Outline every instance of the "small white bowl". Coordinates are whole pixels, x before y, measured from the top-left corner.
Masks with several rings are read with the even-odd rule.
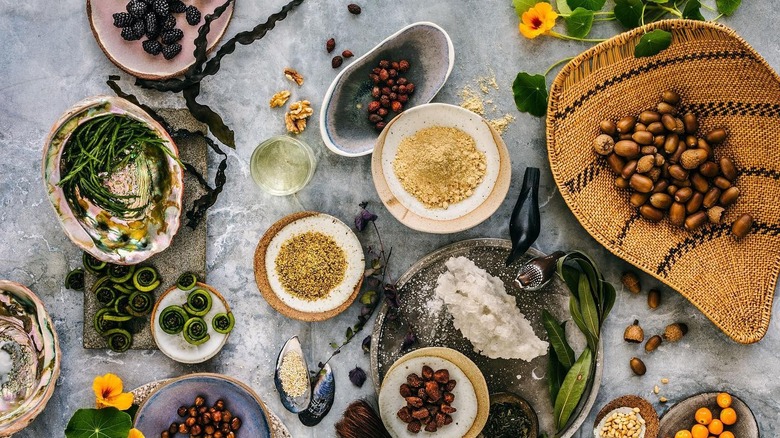
[[[406,108],[430,102],[446,82],[453,68],[455,54],[453,44],[448,34],[438,25],[428,22],[418,22],[405,27],[381,42],[374,48],[345,67],[335,78],[325,94],[320,115],[320,131],[325,145],[333,152],[339,155],[351,157],[363,156],[372,153],[378,133],[368,119],[367,107],[372,100],[371,91],[373,86],[368,76],[382,59],[395,60],[407,59],[412,66],[405,75],[416,87],[414,93],[410,95]]]
[[[449,104],[431,103],[413,108],[400,114],[387,125],[377,141],[372,160],[372,173],[376,189],[385,206],[401,223],[415,230],[433,233],[453,233],[474,227],[489,217],[498,209],[505,198],[509,188],[511,176],[511,165],[508,151],[500,135],[480,116],[463,108]],[[393,163],[401,141],[421,130],[435,126],[454,127],[466,132],[475,140],[477,149],[484,153],[487,161],[486,175],[471,196],[444,209],[427,208],[413,196],[404,190],[393,169]],[[427,156],[425,151],[420,151],[420,160]]]
[[[212,327],[212,320],[216,314],[230,312],[230,308],[223,296],[209,285],[199,282],[189,291],[182,290],[174,285],[160,296],[153,308],[150,325],[153,338],[160,351],[170,358],[181,363],[194,364],[203,362],[215,356],[222,349],[231,332],[224,334],[216,332]],[[204,289],[212,295],[212,308],[203,318],[209,328],[209,340],[199,345],[192,345],[185,340],[182,333],[174,334],[168,334],[160,328],[159,318],[162,310],[171,305],[181,305],[186,303],[189,292],[196,289]]]

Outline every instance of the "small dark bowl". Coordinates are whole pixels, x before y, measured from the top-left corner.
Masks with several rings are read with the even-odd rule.
[[[538,419],[535,411],[525,399],[511,392],[502,392],[498,393],[490,394],[490,402],[491,406],[495,404],[504,403],[508,403],[516,405],[522,410],[529,419],[531,423],[529,434],[530,437],[535,437],[539,435]],[[481,433],[478,438],[486,438]]]

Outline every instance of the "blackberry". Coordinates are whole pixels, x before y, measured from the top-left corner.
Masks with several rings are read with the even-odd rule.
[[[161,42],[167,45],[172,44],[182,39],[184,35],[182,30],[178,29],[171,29],[173,30],[166,31],[161,34]]]
[[[201,18],[201,14],[199,10],[194,6],[191,5],[186,7],[185,15],[187,22],[191,25],[196,25],[200,22]]]
[[[148,11],[148,5],[140,0],[131,0],[126,7],[127,12],[134,17],[139,18],[143,18]]]
[[[132,30],[133,34],[135,40],[140,39],[146,32],[146,26],[143,20],[138,20],[129,28]]]
[[[163,48],[162,44],[156,40],[150,39],[142,42],[142,46],[144,51],[152,55],[157,55],[162,52]]]
[[[186,11],[186,5],[180,0],[173,0],[169,2],[169,7],[171,12],[174,13],[182,13]]]
[[[160,31],[160,27],[158,23],[156,15],[152,12],[148,12],[145,18],[146,34],[150,39],[154,39],[159,35]]]
[[[142,35],[136,35],[136,34],[133,29],[133,26],[129,27],[122,28],[121,32],[121,36],[124,40],[129,41],[134,41],[140,39]]]
[[[164,17],[170,14],[170,9],[168,0],[155,0],[152,4],[152,8],[155,13],[159,16]]]
[[[182,49],[181,45],[177,43],[173,43],[164,47],[162,50],[162,53],[165,59],[168,60],[172,59],[180,53]]]
[[[174,29],[176,25],[176,19],[173,15],[169,15],[165,17],[160,19],[160,25],[161,31],[165,31]]]
[[[134,19],[129,13],[125,12],[121,12],[113,14],[114,26],[121,28],[129,27],[134,23]]]

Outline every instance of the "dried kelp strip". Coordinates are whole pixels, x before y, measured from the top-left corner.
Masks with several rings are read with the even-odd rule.
[[[187,226],[194,229],[205,216],[207,211],[217,200],[226,182],[227,154],[220,148],[218,144],[201,132],[184,129],[173,129],[169,123],[153,109],[142,103],[133,95],[124,92],[116,82],[120,77],[111,75],[107,82],[108,86],[119,96],[135,104],[143,109],[165,129],[175,141],[179,139],[200,136],[214,152],[223,157],[217,169],[214,188],[210,187],[205,177],[188,163],[183,163],[185,169],[193,175],[206,193],[194,201],[191,209],[186,212]]]
[[[192,115],[195,119],[208,125],[210,131],[219,141],[228,146],[235,149],[234,131],[225,124],[221,116],[206,105],[198,103],[196,99],[200,91],[200,82],[183,90],[183,94],[187,107]]]

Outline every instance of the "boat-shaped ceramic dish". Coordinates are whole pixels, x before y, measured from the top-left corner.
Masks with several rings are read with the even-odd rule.
[[[0,279],[0,365],[0,378],[2,378],[2,396],[0,400],[0,436],[6,437],[16,433],[28,426],[45,408],[54,391],[61,365],[61,353],[55,328],[41,300],[31,291],[20,284]]]
[[[367,106],[372,100],[371,91],[373,86],[368,76],[382,59],[395,60],[405,59],[410,62],[411,67],[405,75],[416,86],[414,94],[410,95],[406,108],[430,102],[446,82],[453,68],[454,62],[454,46],[448,34],[438,25],[428,22],[419,22],[407,26],[387,38],[370,51],[347,66],[339,73],[330,86],[324,98],[320,115],[320,129],[323,140],[328,148],[336,154],[352,157],[370,154],[373,150],[378,134],[373,124],[368,121]]]
[[[695,413],[700,407],[705,407],[711,410],[714,419],[719,417],[722,410],[717,403],[717,392],[710,392],[695,395],[679,402],[663,415],[660,422],[659,438],[673,437],[677,431],[685,429],[689,430],[695,423]],[[735,437],[744,438],[757,438],[761,436],[756,419],[749,406],[735,395],[731,394],[732,401],[730,407],[735,411],[737,419],[736,424],[724,426],[724,431],[731,431]]]
[[[68,110],[54,125],[46,140],[43,155],[43,175],[48,196],[66,234],[77,246],[102,261],[124,265],[137,264],[168,247],[179,228],[183,189],[183,170],[178,158],[177,147],[165,129],[141,108],[121,98],[108,96],[94,96],[81,101]],[[73,132],[82,124],[95,118],[110,114],[122,115],[144,123],[162,139],[161,150],[144,160],[144,165],[135,167],[148,172],[137,171],[122,179],[121,184],[131,186],[128,180],[135,178],[140,181],[138,194],[150,200],[146,209],[129,218],[118,218],[83,197],[65,192],[59,184],[64,170],[62,160],[63,152]]]

